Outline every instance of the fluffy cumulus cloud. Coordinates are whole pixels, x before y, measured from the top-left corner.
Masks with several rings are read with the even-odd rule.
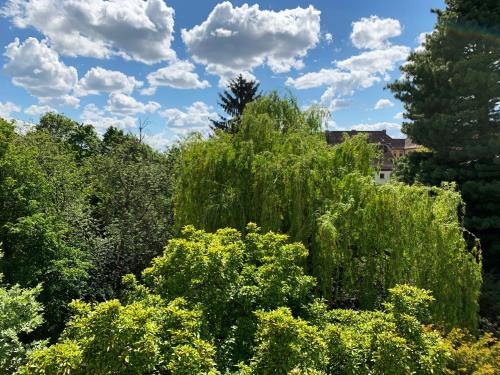
[[[200,80],[196,72],[194,71],[195,67],[191,62],[183,60],[178,60],[165,67],[148,74],[147,79],[149,86],[141,91],[142,94],[151,95],[155,93],[157,88],[163,86],[180,89],[187,89],[206,88],[210,86],[209,82],[205,80]]]
[[[21,108],[17,105],[11,102],[6,102],[4,103],[0,102],[0,118],[7,119],[5,120],[9,120],[12,118],[11,115],[14,112],[20,112]]]
[[[389,72],[395,70],[398,65],[404,62],[410,52],[411,48],[400,45],[392,45],[388,39],[401,34],[401,27],[398,21],[391,19],[382,19],[372,16],[353,23],[351,38],[354,45],[359,48],[366,48],[371,49],[339,61],[333,61],[334,67],[322,69],[316,72],[310,72],[296,78],[288,77],[286,84],[299,89],[304,89],[328,86],[321,98],[321,104],[330,108],[335,108],[340,103],[347,103],[343,97],[353,95],[356,90],[366,89],[381,81],[390,79]],[[365,32],[371,30],[370,34]],[[367,35],[371,35],[371,39]]]
[[[17,38],[5,47],[5,55],[8,61],[4,67],[4,72],[11,77],[14,85],[22,87],[27,90],[30,94],[37,97],[42,102],[47,102],[51,101],[66,105],[74,106],[78,106],[79,100],[71,94],[78,80],[77,72],[75,68],[64,64],[59,58],[59,55],[52,49],[48,45],[46,40],[39,41],[35,38],[30,37],[22,43]]]
[[[147,103],[143,103],[138,101],[133,97],[119,92],[112,92],[109,97],[105,109],[109,112],[118,115],[129,116],[141,113],[143,114],[147,112],[155,112],[161,107],[159,103],[152,101]]]
[[[382,19],[376,16],[372,16],[368,18],[362,18],[358,21],[352,23],[352,32],[350,36],[352,42],[355,47],[359,48],[378,49],[383,48],[389,45],[388,39],[401,35],[401,26],[399,21],[395,19],[389,18]]]
[[[99,67],[93,67],[79,80],[76,90],[77,96],[94,95],[102,93],[122,92],[130,95],[134,89],[143,85],[141,81],[136,80],[134,77],[128,76],[121,72],[109,70]]]
[[[351,71],[362,71],[371,74],[381,74],[385,76],[387,72],[396,69],[397,65],[405,61],[410,51],[410,47],[395,45],[397,46],[392,46],[386,49],[367,51],[335,63],[339,68]]]
[[[94,125],[98,132],[104,132],[107,128],[112,126],[118,128],[123,129],[132,128],[136,127],[137,123],[137,119],[133,117],[129,116],[122,116],[118,117],[107,114],[105,111],[97,107],[95,104],[92,103],[85,106],[79,118],[85,123]]]
[[[229,2],[224,2],[216,5],[205,21],[189,30],[182,29],[182,38],[194,60],[199,63],[206,65],[207,72],[218,75],[224,79],[230,78],[239,72],[249,72],[259,65],[266,64],[275,72],[286,72],[293,68],[303,68],[302,58],[306,55],[307,51],[318,43],[320,38],[320,12],[313,7],[289,9],[278,11],[261,10],[258,5],[249,6],[245,4],[240,7],[235,7]]]
[[[16,26],[22,28],[33,27],[46,36],[50,42],[51,46],[63,55],[72,56],[83,56],[99,58],[108,58],[115,55],[128,59],[150,64],[175,58],[175,53],[171,48],[174,26],[174,10],[166,5],[163,0],[55,0],[8,0],[2,9],[2,14],[10,18]]]
[[[44,114],[48,112],[57,112],[54,108],[48,105],[32,105],[25,109],[24,113],[28,115],[34,116],[38,116]]]
[[[377,101],[374,107],[375,110],[391,107],[395,106],[393,105],[395,104],[388,99],[381,99]]]
[[[205,132],[209,130],[210,118],[216,118],[217,114],[213,109],[203,102],[198,101],[183,109],[174,108],[166,109],[160,112],[160,115],[166,119],[167,124],[172,131],[177,134],[186,134],[191,131],[196,131]]]

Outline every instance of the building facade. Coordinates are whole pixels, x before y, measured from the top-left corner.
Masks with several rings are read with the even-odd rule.
[[[380,169],[375,176],[375,180],[380,183],[386,183],[390,179],[394,166],[394,161],[398,158],[421,148],[422,147],[412,142],[409,138],[403,139],[397,138],[393,138],[387,134],[386,130],[374,131],[362,131],[352,130],[348,131],[326,131],[325,134],[328,145],[334,145],[342,142],[346,133],[350,137],[361,134],[366,135],[368,143],[375,144],[379,146],[382,152],[382,160],[380,160]]]

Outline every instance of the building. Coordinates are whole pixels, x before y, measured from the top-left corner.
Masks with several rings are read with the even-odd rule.
[[[376,144],[379,145],[383,153],[383,158],[381,161],[380,170],[375,177],[376,181],[380,183],[384,183],[388,181],[393,170],[394,164],[394,160],[399,157],[403,156],[420,148],[420,146],[412,142],[410,138],[403,139],[397,138],[393,138],[387,134],[386,130],[374,131],[363,131],[351,130],[349,131],[326,131],[325,135],[326,135],[327,144],[334,145],[342,142],[346,133],[349,137],[361,134],[366,135],[368,143]]]

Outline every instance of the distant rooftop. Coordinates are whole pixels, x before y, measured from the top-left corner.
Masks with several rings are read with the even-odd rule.
[[[419,146],[413,143],[410,138],[403,139],[401,138],[393,138],[387,134],[386,130],[372,131],[344,130],[340,131],[326,131],[325,134],[327,143],[331,145],[342,143],[345,134],[351,137],[356,135],[363,134],[367,136],[367,142],[369,143],[378,145],[382,149],[383,155],[380,166],[382,171],[392,171],[394,164],[394,158],[404,155],[408,151],[412,151],[419,147]]]
[[[349,135],[351,137],[359,134],[363,134],[367,135],[367,139],[368,143],[379,144],[385,145],[391,148],[405,148],[405,144],[408,139],[393,138],[387,134],[386,130],[374,131],[343,130],[343,131],[325,131],[326,139],[328,144],[337,144],[342,142],[345,134]],[[413,142],[409,141],[411,144]]]

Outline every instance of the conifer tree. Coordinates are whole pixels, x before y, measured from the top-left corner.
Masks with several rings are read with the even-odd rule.
[[[446,10],[433,10],[437,15],[437,23],[433,32],[427,35],[423,48],[412,53],[401,69],[403,73],[402,78],[388,86],[404,104],[406,121],[403,125],[403,131],[417,143],[426,147],[431,151],[411,154],[403,163],[398,173],[400,179],[409,183],[418,182],[437,185],[444,181],[456,181],[466,204],[465,227],[481,239],[485,266],[489,271],[500,264],[500,67],[500,2],[496,0],[446,0]]]
[[[241,74],[237,77],[229,81],[228,85],[228,89],[219,94],[219,106],[231,117],[227,118],[220,115],[218,120],[211,119],[213,130],[219,129],[225,132],[236,133],[239,128],[239,119],[243,113],[245,106],[259,97],[258,90],[260,84],[253,80],[246,80]]]

